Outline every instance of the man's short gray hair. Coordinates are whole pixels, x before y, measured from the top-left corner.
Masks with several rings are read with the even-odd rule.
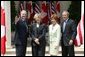
[[[61,13],[65,13],[64,12],[68,14],[69,17],[69,12],[66,10],[65,10]]]

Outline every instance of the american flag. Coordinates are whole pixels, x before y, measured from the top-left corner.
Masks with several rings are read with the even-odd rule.
[[[50,6],[49,11],[50,9],[50,14],[56,13],[59,17],[60,15],[60,1],[48,1],[48,3]]]
[[[34,4],[34,13],[40,13],[41,11],[40,5],[40,1],[35,1]]]
[[[81,10],[81,19],[79,23],[78,22],[77,30],[77,34],[76,39],[74,44],[76,45],[74,46],[79,46],[84,43],[84,1],[82,1],[81,5],[82,3]]]
[[[50,9],[51,13],[50,11],[51,14],[55,13],[59,16],[57,17],[60,17],[60,1],[52,1],[50,2],[51,4],[50,8],[51,6],[51,11]]]
[[[56,1],[52,1],[50,2],[51,4],[51,11],[50,9],[51,13],[51,14],[56,13],[56,7],[55,9],[56,3]]]

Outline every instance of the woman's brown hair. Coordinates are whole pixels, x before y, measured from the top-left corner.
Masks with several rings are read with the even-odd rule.
[[[52,14],[51,17],[51,19],[55,19],[57,23],[60,23],[60,20],[58,16],[56,15],[58,14]]]

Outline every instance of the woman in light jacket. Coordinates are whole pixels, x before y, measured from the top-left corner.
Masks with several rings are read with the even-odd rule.
[[[59,19],[56,14],[53,14],[51,17],[51,25],[49,27],[49,50],[50,56],[57,56],[58,54],[59,49],[59,45],[61,37],[61,29],[59,23]]]

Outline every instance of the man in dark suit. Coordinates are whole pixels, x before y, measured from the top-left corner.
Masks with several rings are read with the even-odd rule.
[[[63,20],[65,20],[61,23],[62,37],[61,41],[62,49],[62,56],[69,56],[67,55],[71,56],[74,56],[75,55],[74,48],[73,40],[76,38],[76,25],[74,21],[70,19],[69,18],[69,12],[67,11],[63,11],[62,16]]]
[[[16,56],[25,56],[26,52],[27,40],[28,29],[26,17],[27,14],[25,10],[23,10],[22,9],[20,18],[15,20],[16,31],[15,34],[15,42],[16,52]]]
[[[32,24],[31,29],[32,43],[31,41],[32,47],[32,55],[35,56],[45,56],[45,51],[46,39],[45,40],[46,29],[44,24],[41,24],[41,21],[40,14],[36,14],[35,13],[34,18],[36,22],[37,23]]]

